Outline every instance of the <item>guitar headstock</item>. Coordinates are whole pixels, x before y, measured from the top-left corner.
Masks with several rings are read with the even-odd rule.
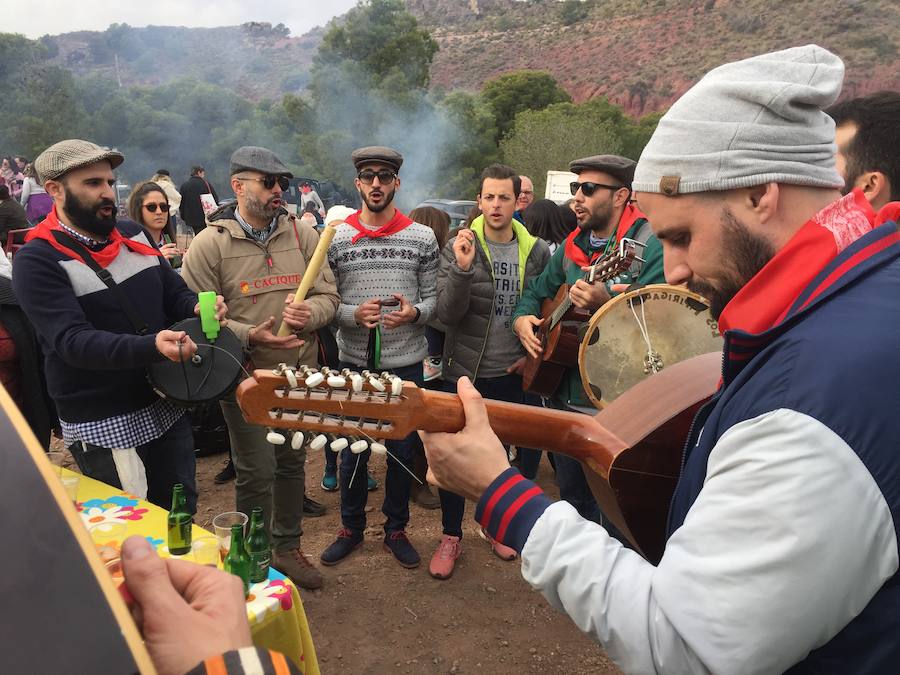
[[[629,239],[623,239],[620,243],[618,249],[607,253],[593,264],[588,277],[590,283],[597,281],[607,281],[629,269],[637,257],[636,242]]]
[[[371,439],[401,439],[417,429],[417,415],[424,409],[423,390],[416,385],[388,373],[376,373],[307,368],[293,369],[281,364],[277,370],[257,370],[239,385],[235,394],[246,421],[265,427],[278,428]]]

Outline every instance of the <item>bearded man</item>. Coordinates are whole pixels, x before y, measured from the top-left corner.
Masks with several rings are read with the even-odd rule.
[[[113,170],[125,160],[122,154],[81,139],[60,141],[43,152],[33,163],[40,181],[54,202],[50,214],[29,234],[26,245],[16,254],[13,279],[15,292],[41,343],[49,392],[57,407],[64,441],[84,474],[136,494],[165,509],[171,505],[173,485],[183,483],[192,512],[196,506],[195,457],[190,423],[182,409],[159,397],[147,382],[146,367],[159,360],[188,361],[197,347],[184,332],[165,329],[173,322],[199,313],[197,297],[172,269],[140,226],[130,221],[117,223]],[[220,296],[217,305],[218,318],[223,318],[226,309]]]
[[[209,215],[206,228],[195,237],[184,260],[183,272],[186,283],[198,291],[215,289],[233,304],[228,326],[240,339],[254,368],[275,368],[279,363],[317,365],[316,330],[331,322],[338,302],[333,276],[327,266],[319,271],[305,301],[295,308],[289,305],[319,240],[315,230],[284,210],[283,194],[293,174],[271,150],[247,145],[235,151],[230,160],[231,185],[237,203],[224,205]],[[236,475],[236,509],[247,514],[255,507],[261,507],[274,551],[271,564],[304,589],[320,588],[323,582],[320,572],[309,562],[300,547],[305,497],[305,449],[295,451],[288,444],[274,445],[267,440],[266,428],[245,422],[233,394],[220,402],[229,432]],[[277,335],[276,317],[291,327],[293,333],[283,337]]]
[[[630,202],[635,161],[617,155],[597,155],[570,162],[570,169],[579,179],[570,185],[578,226],[555,252],[541,275],[524,290],[513,314],[513,329],[527,352],[534,357],[539,355],[542,345],[534,332],[542,321],[538,316],[543,300],[554,297],[563,284],[570,284],[569,296],[575,306],[595,311],[616,294],[614,290],[631,284],[644,285],[664,282],[661,245],[652,234],[647,218]],[[555,467],[561,497],[573,505],[583,517],[601,523],[602,515],[588,486],[579,462],[563,455],[555,455]],[[605,282],[589,284],[583,278],[585,271],[603,255],[615,251],[622,238],[634,239],[645,246],[638,253],[644,262],[637,261],[625,274]],[[555,408],[595,412],[583,388],[578,368],[574,365],[566,374],[549,402]]]

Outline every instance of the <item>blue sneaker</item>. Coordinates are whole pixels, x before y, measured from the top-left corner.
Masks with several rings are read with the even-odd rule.
[[[367,487],[368,491],[374,491],[378,489],[379,485],[378,481],[367,471]]]
[[[397,530],[392,532],[386,533],[384,540],[384,549],[392,554],[401,566],[410,569],[418,567],[420,563],[420,557],[403,530]]]
[[[337,468],[330,468],[326,466],[324,474],[321,483],[321,487],[324,491],[331,492],[337,491],[338,487],[337,474]]]
[[[324,550],[320,556],[321,563],[328,566],[333,566],[340,562],[363,544],[363,532],[353,532],[350,530],[342,527],[338,532],[336,540]]]

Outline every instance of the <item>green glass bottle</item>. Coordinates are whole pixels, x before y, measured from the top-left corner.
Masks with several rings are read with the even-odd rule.
[[[249,592],[250,574],[250,558],[247,553],[244,545],[243,526],[240,524],[235,524],[231,526],[231,537],[230,548],[223,561],[223,570],[240,577],[244,584],[245,595]]]
[[[271,556],[269,540],[263,521],[263,512],[261,507],[253,507],[251,515],[250,527],[245,542],[245,547],[250,559],[250,583],[256,583],[267,581]]]
[[[191,551],[192,539],[192,516],[187,507],[183,484],[176,484],[173,489],[172,504],[167,520],[167,546],[172,555],[183,555]]]

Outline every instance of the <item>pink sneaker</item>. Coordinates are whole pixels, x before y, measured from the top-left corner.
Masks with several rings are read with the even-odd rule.
[[[460,538],[449,535],[442,535],[439,545],[432,557],[429,567],[429,572],[432,577],[442,580],[448,579],[452,575],[457,558],[461,555],[461,549]]]
[[[492,551],[496,556],[505,561],[510,561],[515,560],[517,556],[517,552],[513,549],[495,540],[481,528],[479,532],[482,538],[488,541],[491,545]]]

